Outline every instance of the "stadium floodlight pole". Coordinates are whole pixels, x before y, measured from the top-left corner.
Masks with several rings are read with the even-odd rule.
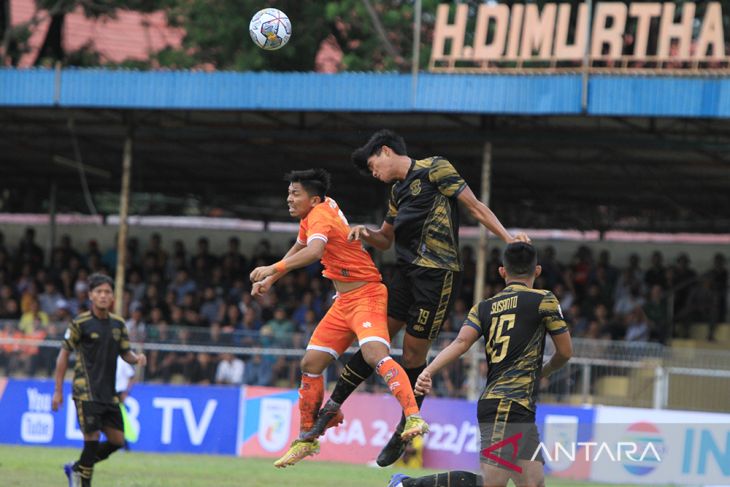
[[[122,315],[123,296],[125,277],[125,269],[127,249],[128,213],[132,160],[133,138],[133,121],[130,119],[123,149],[122,174],[122,180],[120,196],[119,221],[119,228],[117,240],[117,263],[115,281],[115,302],[114,309],[116,314]]]
[[[420,59],[420,42],[422,18],[422,0],[415,0],[414,11],[413,43],[411,72],[412,76],[412,103],[415,105]]]
[[[474,288],[474,304],[478,303],[483,299],[486,270],[487,251],[488,247],[487,230],[483,225],[478,225],[479,236],[477,254],[477,258]],[[481,202],[489,206],[491,183],[492,147],[492,142],[485,142],[483,148],[481,182]],[[472,347],[470,358],[470,367],[468,379],[468,400],[474,400],[478,399],[480,387],[479,373],[480,347]]]

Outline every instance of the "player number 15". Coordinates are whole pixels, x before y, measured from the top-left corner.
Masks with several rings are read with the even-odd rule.
[[[491,363],[497,363],[503,360],[506,356],[510,339],[510,336],[502,334],[513,328],[515,321],[516,314],[507,314],[499,316],[492,317],[492,322],[490,328],[489,340],[487,344],[487,351],[490,355]]]

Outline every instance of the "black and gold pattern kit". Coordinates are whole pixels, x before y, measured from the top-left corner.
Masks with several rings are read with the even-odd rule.
[[[92,401],[106,403],[118,403],[115,387],[117,356],[123,355],[130,350],[129,338],[123,318],[111,313],[107,319],[99,319],[90,312],[85,312],[74,318],[66,331],[62,345],[65,349],[76,352],[76,359],[73,384],[73,398],[82,401]]]
[[[518,283],[510,283],[504,290],[492,297],[472,307],[464,323],[478,330],[486,340],[485,352],[488,365],[487,382],[481,399],[504,399],[512,401],[531,411],[535,411],[539,380],[541,374],[546,333],[557,335],[568,331],[557,298],[549,291],[532,289]]]
[[[404,180],[396,182],[391,189],[388,212],[384,221],[394,226],[396,255],[398,263],[412,264],[423,267],[456,271],[460,271],[462,266],[459,256],[458,244],[459,220],[457,200],[458,195],[468,186],[449,161],[437,156],[421,160],[412,160],[411,166]]]

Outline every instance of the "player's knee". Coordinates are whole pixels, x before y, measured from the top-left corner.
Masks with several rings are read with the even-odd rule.
[[[389,352],[388,348],[384,345],[379,343],[371,342],[370,343],[364,344],[361,348],[362,353],[365,361],[368,365],[374,368],[382,359],[388,356]]]
[[[402,361],[404,367],[409,368],[413,368],[418,367],[425,364],[428,351],[428,348],[422,349],[420,347],[404,346],[403,353]]]
[[[312,374],[316,374],[320,372],[316,370],[318,368],[315,360],[305,354],[300,363],[300,367],[302,372]]]
[[[307,351],[302,359],[300,363],[301,371],[305,373],[317,375],[322,373],[334,359],[334,357],[326,353],[311,353]]]

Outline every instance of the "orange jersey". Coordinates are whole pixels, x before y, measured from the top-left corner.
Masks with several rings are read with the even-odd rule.
[[[369,254],[364,250],[360,241],[348,241],[347,237],[350,229],[347,220],[335,201],[328,197],[324,201],[313,208],[305,218],[300,221],[299,232],[297,242],[302,245],[306,245],[314,239],[320,239],[326,243],[324,252],[321,262],[325,268],[323,275],[329,279],[348,282],[357,281],[380,282],[382,279]]]

